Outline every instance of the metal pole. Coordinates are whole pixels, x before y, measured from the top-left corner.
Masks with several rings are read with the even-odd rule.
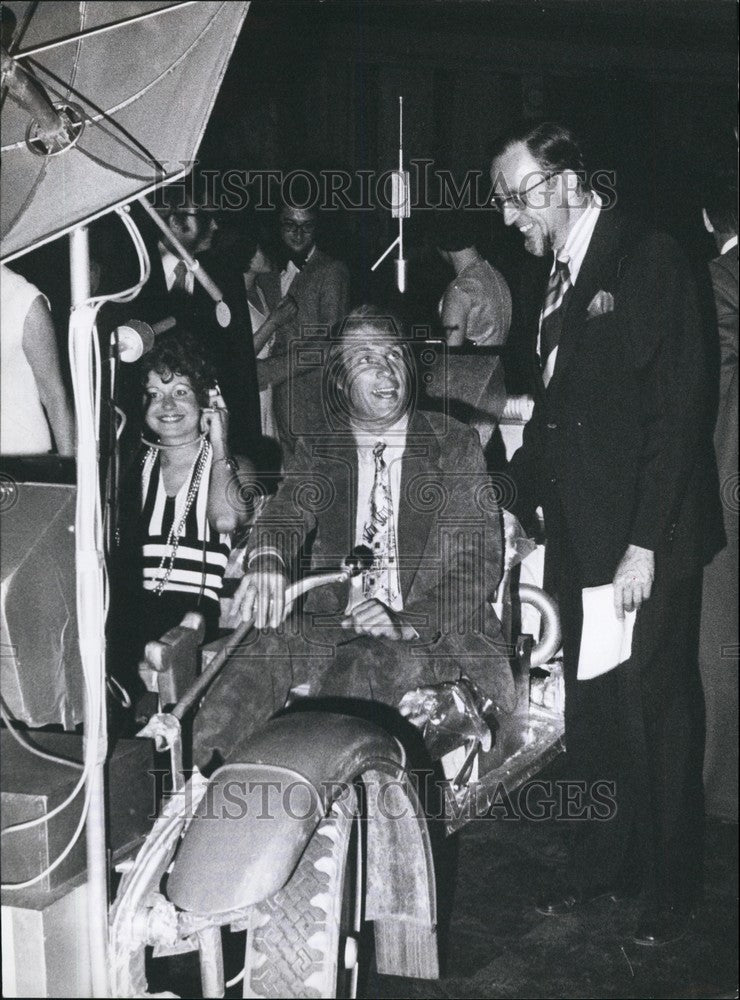
[[[86,823],[88,937],[90,950],[91,997],[110,997],[108,969],[108,912],[104,769],[107,752],[107,724],[105,706],[105,647],[97,612],[103,607],[102,551],[96,528],[95,513],[97,499],[92,490],[99,490],[99,475],[97,451],[97,429],[94,425],[94,408],[89,381],[84,377],[85,357],[80,349],[91,351],[90,339],[83,345],[77,345],[82,377],[77,380],[77,389],[83,397],[75,400],[77,419],[77,507],[76,568],[78,583],[78,623],[81,656],[87,679],[83,745],[85,763],[91,762],[86,789],[89,805]],[[72,311],[90,298],[88,229],[82,226],[70,233],[70,270]],[[75,324],[71,322],[73,337]]]
[[[165,222],[145,197],[140,197],[138,202],[167,240],[176,250],[194,276],[214,302],[216,306],[216,316],[219,323],[223,328],[227,327],[231,321],[230,311],[219,288],[196,259],[191,255],[172,232]]]

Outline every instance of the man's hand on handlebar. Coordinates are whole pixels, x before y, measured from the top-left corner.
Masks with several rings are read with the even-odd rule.
[[[523,559],[526,553],[528,539],[525,532],[516,516],[507,510],[503,508],[504,556],[504,571],[509,571]],[[524,555],[520,550],[520,540],[524,540]],[[530,543],[533,549],[535,543]]]
[[[342,627],[346,629],[352,629],[358,634],[376,637],[384,637],[395,641],[410,640],[416,636],[415,630],[410,626],[404,625],[398,615],[379,600],[372,598],[364,601],[353,608],[350,613],[342,622]]]
[[[256,560],[244,576],[235,595],[234,604],[239,607],[242,621],[251,622],[258,628],[276,628],[283,623],[287,612],[285,597],[287,585],[287,579],[282,562],[273,556],[263,556]]]

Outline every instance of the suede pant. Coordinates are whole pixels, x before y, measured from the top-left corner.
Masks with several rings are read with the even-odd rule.
[[[414,687],[459,679],[460,672],[447,657],[439,658],[414,654],[408,642],[356,635],[341,629],[323,629],[320,642],[303,636],[252,631],[234,653],[208,692],[194,720],[194,761],[203,770],[216,759],[238,759],[239,747],[272,716],[287,706],[292,689],[303,688],[299,693],[322,699],[340,699],[397,707],[404,693]]]

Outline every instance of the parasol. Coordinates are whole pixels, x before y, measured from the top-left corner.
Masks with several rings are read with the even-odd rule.
[[[27,90],[35,86],[67,125],[68,139],[54,146],[44,140],[43,104],[30,111],[19,103],[3,69],[0,230],[3,259],[7,260],[53,239],[183,174],[191,167],[248,5],[234,2],[163,3],[131,2],[18,2],[3,2],[3,43],[13,68],[26,78]]]

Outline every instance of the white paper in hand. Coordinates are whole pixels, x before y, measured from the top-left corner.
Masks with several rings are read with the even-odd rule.
[[[583,625],[577,675],[577,680],[588,680],[606,673],[631,657],[632,641],[636,612],[628,612],[622,620],[617,617],[614,605],[614,588],[612,584],[582,589]]]

